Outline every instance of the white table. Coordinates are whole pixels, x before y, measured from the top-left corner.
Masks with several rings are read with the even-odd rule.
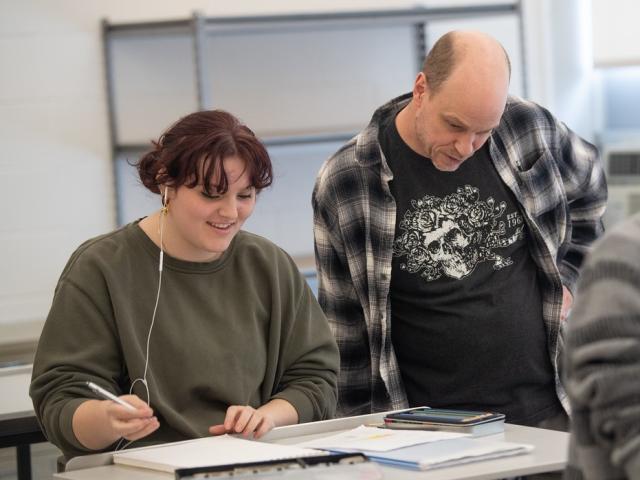
[[[483,480],[517,476],[563,469],[567,461],[568,434],[566,433],[507,424],[504,433],[474,439],[481,443],[484,439],[509,441],[534,445],[533,453],[479,462],[444,469],[422,472],[385,466],[381,467],[385,479],[464,480],[470,479]],[[54,475],[56,478],[80,480],[164,480],[174,478],[173,474],[164,473],[112,464],[109,453],[74,458],[67,466],[68,470],[75,468],[81,469]],[[263,439],[275,443],[292,444],[337,433],[364,424],[381,422],[385,413],[376,414],[276,428]]]
[[[0,397],[0,448],[11,447],[16,447],[17,467],[18,480],[31,480],[31,465],[30,444],[42,442],[46,440],[37,422],[29,394],[29,387],[31,379],[32,365],[0,368],[0,392],[5,392]]]

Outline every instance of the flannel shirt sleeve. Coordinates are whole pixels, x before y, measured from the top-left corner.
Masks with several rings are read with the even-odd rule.
[[[558,122],[557,134],[559,138],[556,158],[563,182],[567,198],[569,214],[568,220],[571,225],[571,237],[563,250],[565,254],[558,259],[558,266],[563,283],[570,291],[574,293],[580,267],[593,242],[603,234],[604,230],[602,219],[605,210],[607,198],[607,186],[603,167],[597,148],[581,138],[562,123]]]
[[[338,345],[340,353],[340,370],[338,382],[338,397],[337,416],[344,416],[371,413],[371,361],[368,336],[364,312],[351,276],[346,245],[343,240],[349,233],[342,231],[339,223],[336,197],[331,184],[327,180],[326,164],[318,176],[312,198],[314,213],[314,245],[318,278],[318,300],[327,318]]]

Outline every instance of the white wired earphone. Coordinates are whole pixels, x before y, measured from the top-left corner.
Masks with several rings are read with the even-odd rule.
[[[162,207],[160,211],[159,224],[160,249],[158,270],[159,272],[157,293],[150,326],[146,342],[144,374],[142,378],[136,378],[131,384],[129,394],[133,394],[133,387],[137,382],[141,382],[144,386],[147,397],[146,402],[149,406],[151,401],[147,378],[147,374],[149,362],[150,340],[155,321],[162,283],[163,261],[164,248],[163,241],[163,228],[164,218],[168,213],[168,204],[167,193],[168,187],[164,187],[162,194]],[[130,441],[121,447],[123,437],[114,450],[127,447],[134,441]]]

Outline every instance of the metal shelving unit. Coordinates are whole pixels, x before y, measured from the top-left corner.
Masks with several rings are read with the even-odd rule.
[[[274,39],[273,57],[268,59],[258,56],[248,60],[264,65],[273,61],[278,74],[287,69],[286,59],[279,55],[278,47],[293,48],[299,43],[302,52],[291,61],[293,81],[306,80],[303,62],[307,60],[313,85],[309,89],[308,98],[341,92],[340,78],[347,82],[358,75],[356,64],[353,72],[345,70],[327,81],[332,85],[326,86],[316,77],[334,73],[330,68],[343,68],[345,61],[332,59],[345,53],[340,51],[349,48],[351,38],[356,43],[364,37],[373,40],[385,35],[390,39],[401,36],[407,40],[403,47],[393,49],[394,55],[380,54],[381,69],[387,61],[395,75],[393,62],[398,54],[406,60],[406,71],[400,82],[405,89],[389,86],[376,87],[382,96],[393,90],[395,96],[408,89],[407,78],[411,79],[420,68],[428,47],[438,35],[431,36],[432,26],[439,22],[454,22],[475,19],[489,19],[507,16],[515,19],[522,85],[520,94],[526,96],[524,43],[522,33],[522,8],[520,0],[512,2],[468,6],[400,9],[309,14],[221,17],[206,17],[196,13],[190,18],[166,21],[127,23],[114,23],[104,20],[102,26],[111,144],[114,161],[128,151],[133,155],[147,148],[147,140],[163,131],[160,127],[149,128],[149,133],[131,133],[132,128],[163,115],[155,99],[173,98],[167,110],[186,113],[198,109],[225,108],[225,101],[233,103],[230,110],[236,113],[236,104],[242,112],[241,116],[264,141],[268,148],[325,143],[342,143],[355,134],[368,119],[371,112],[367,104],[366,116],[355,113],[348,118],[353,109],[345,107],[331,119],[321,100],[316,105],[321,114],[309,113],[303,106],[294,114],[274,107],[287,89],[295,90],[286,76],[279,77],[267,68],[256,68],[254,83],[248,82],[245,76],[254,74],[244,62],[243,52],[251,53],[254,47],[268,49],[264,44]],[[150,57],[149,88],[153,88],[153,80],[165,82],[158,90],[156,98],[147,98],[145,73],[141,72],[133,80],[125,82],[117,77],[125,70],[136,70],[141,66],[121,48],[128,42],[153,47],[154,43],[165,42],[167,59],[160,58],[166,53]],[[253,99],[244,105],[242,95],[229,99],[229,85],[233,86],[237,78],[240,90]],[[377,59],[375,50],[384,47],[384,41],[375,45],[360,45],[358,51]],[[266,85],[264,93],[259,91],[266,76],[282,85],[280,93]],[[165,61],[177,61],[180,66],[164,75]],[[122,207],[116,199],[118,224],[123,222]],[[328,71],[318,67],[318,56],[328,62]],[[172,96],[172,90],[183,99],[179,105]],[[178,119],[178,113],[171,113],[165,121]],[[330,43],[335,38],[346,40],[336,46]],[[312,39],[327,43],[313,48]],[[380,81],[380,75],[371,75],[371,82]],[[125,120],[124,110],[135,112]],[[121,98],[125,89],[129,98],[126,102]],[[122,187],[116,179],[116,196]],[[137,109],[132,107],[139,99],[141,104]],[[170,75],[175,75],[175,84],[171,84]],[[225,53],[238,47],[236,54]],[[332,97],[328,102],[341,103]],[[296,124],[296,114],[301,118]],[[283,119],[293,119],[287,124]]]

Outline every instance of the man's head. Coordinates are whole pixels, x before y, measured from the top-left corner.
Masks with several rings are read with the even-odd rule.
[[[454,171],[487,141],[493,129],[498,125],[506,104],[510,74],[510,63],[504,48],[492,37],[482,33],[457,31],[447,33],[438,40],[425,59],[423,70],[417,77],[414,85],[412,101],[398,119],[398,127],[402,136],[412,149],[431,159],[435,167],[444,171]]]

